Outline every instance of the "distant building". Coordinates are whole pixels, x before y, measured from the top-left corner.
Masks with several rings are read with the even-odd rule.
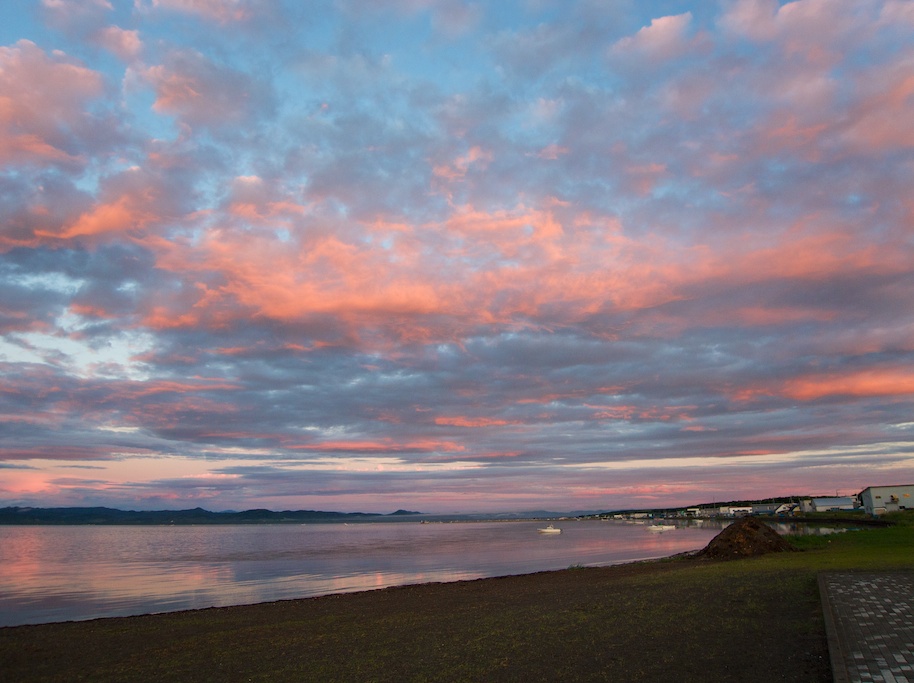
[[[756,515],[767,515],[774,514],[779,506],[778,504],[764,504],[752,504],[752,513]]]
[[[720,508],[721,514],[734,517],[741,516],[750,515],[754,512],[752,506],[726,506]]]
[[[866,487],[859,495],[866,513],[872,515],[877,515],[907,509],[914,509],[914,485],[897,485],[893,486],[884,486]]]
[[[849,510],[855,510],[857,507],[854,497],[833,497],[831,498],[812,498],[812,511],[817,512],[829,512]]]

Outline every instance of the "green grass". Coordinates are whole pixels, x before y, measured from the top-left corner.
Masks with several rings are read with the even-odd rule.
[[[515,577],[424,585],[269,604],[136,617],[0,629],[0,669],[4,681],[498,681],[760,681],[831,681],[816,575],[821,570],[914,568],[914,515],[899,515],[897,526],[854,531],[822,537],[796,537],[791,540],[805,550],[725,563],[679,559],[603,568],[580,567]]]
[[[885,520],[894,523],[891,527],[851,529],[845,532],[820,536],[800,536],[788,537],[792,543],[806,552],[795,554],[767,556],[759,559],[768,563],[783,563],[787,567],[794,567],[798,570],[853,570],[907,568],[914,566],[914,510],[884,516]]]

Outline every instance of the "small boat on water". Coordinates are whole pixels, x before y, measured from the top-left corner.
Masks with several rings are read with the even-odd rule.
[[[648,531],[660,533],[676,529],[676,525],[669,525],[658,524],[647,526]]]
[[[561,528],[555,528],[551,523],[547,527],[538,529],[538,533],[549,534],[561,534]]]

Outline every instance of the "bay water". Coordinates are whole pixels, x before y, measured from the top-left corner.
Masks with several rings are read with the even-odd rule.
[[[265,602],[428,582],[445,582],[589,566],[607,565],[663,557],[704,547],[721,529],[721,524],[686,525],[662,532],[651,532],[643,525],[615,521],[571,520],[558,523],[562,534],[538,534],[544,523],[529,521],[493,521],[452,523],[378,522],[352,524],[149,526],[0,526],[0,626],[79,620]]]

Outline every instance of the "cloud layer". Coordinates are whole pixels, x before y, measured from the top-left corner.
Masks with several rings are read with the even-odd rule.
[[[434,511],[651,506],[805,492],[849,491],[910,478],[914,461],[914,132],[914,11],[898,0],[737,0],[712,7],[705,3],[503,2],[497,6],[448,0],[292,3],[227,0],[43,1],[0,30],[0,465],[0,504],[106,504],[124,507],[295,508],[383,511],[404,507]]]

